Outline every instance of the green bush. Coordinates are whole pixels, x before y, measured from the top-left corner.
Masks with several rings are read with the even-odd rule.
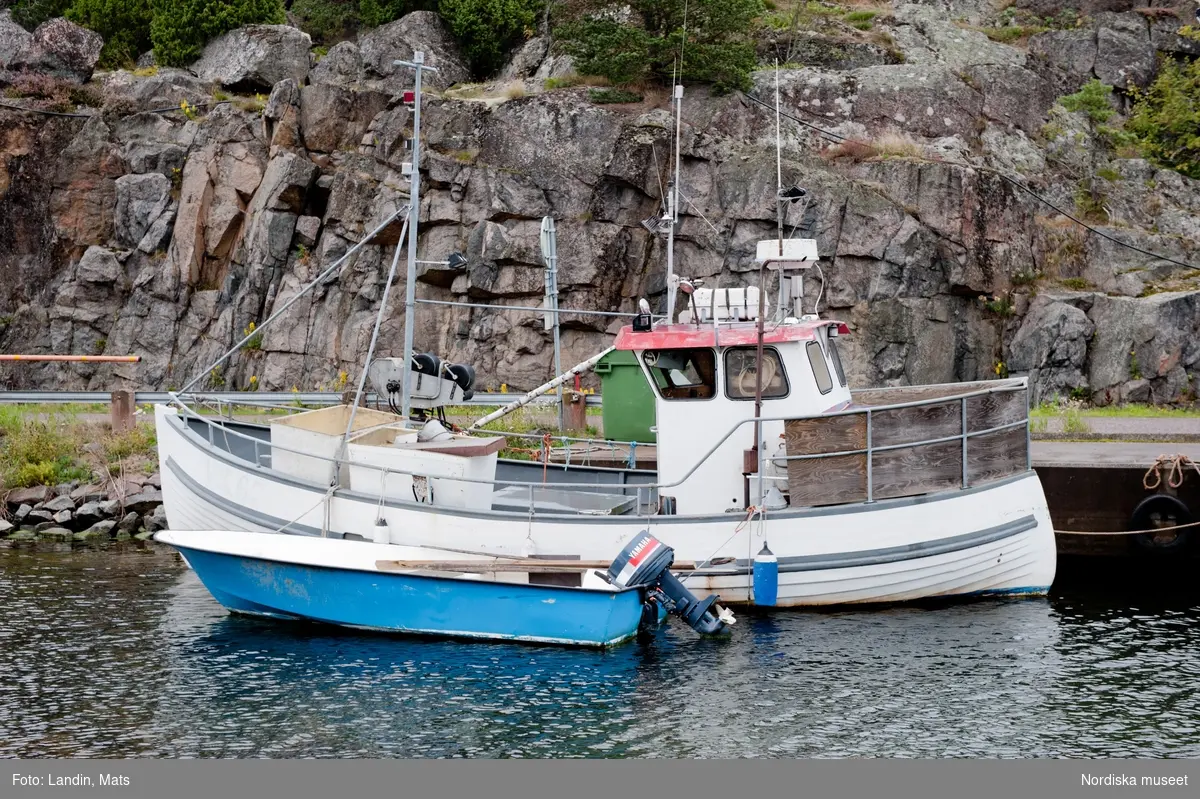
[[[531,34],[535,16],[535,0],[440,0],[439,11],[462,46],[463,52],[476,75],[481,77],[492,74],[500,68],[508,51],[524,39],[528,30]]]
[[[151,0],[153,13],[151,36],[156,59],[162,65],[183,66],[197,59],[208,40],[235,28],[252,23],[283,24],[286,20],[282,0]]]
[[[339,41],[346,38],[357,27],[359,19],[359,10],[357,0],[294,0],[290,9],[301,29],[310,34],[314,41],[323,43]]]
[[[1113,90],[1113,86],[1102,83],[1099,79],[1091,79],[1078,92],[1060,98],[1059,103],[1067,110],[1073,112],[1083,112],[1093,123],[1100,124],[1107,122],[1113,115],[1115,111],[1110,102]]]
[[[423,10],[437,10],[437,0],[359,0],[358,7],[358,15],[363,26],[370,27],[375,27],[389,23],[412,11]]]
[[[652,66],[651,48],[657,43],[653,36],[642,29],[610,20],[592,18],[567,25],[555,33],[562,38],[568,53],[575,59],[574,66],[580,74],[599,75],[616,84],[626,84],[642,80],[649,76]]]
[[[1193,60],[1183,66],[1167,59],[1154,83],[1145,92],[1135,92],[1136,103],[1127,127],[1137,138],[1139,148],[1146,157],[1159,164],[1173,169],[1191,178],[1200,178],[1200,61]]]
[[[152,14],[150,0],[75,0],[64,15],[70,20],[100,34],[105,42],[100,58],[100,66],[106,68],[132,67],[140,53],[150,49],[150,30]]]
[[[31,31],[47,20],[62,16],[71,4],[71,0],[19,0],[12,6],[12,17],[18,24]]]
[[[716,0],[687,4],[686,46],[683,31],[685,0],[636,0],[630,5],[634,13],[631,22],[618,22],[604,12],[603,0],[589,0],[592,5],[556,32],[581,73],[600,75],[617,84],[626,84],[648,78],[670,80],[683,52],[682,79],[710,83],[719,91],[749,88],[749,75],[756,65],[754,44],[750,35],[756,18],[763,13],[762,0]]]

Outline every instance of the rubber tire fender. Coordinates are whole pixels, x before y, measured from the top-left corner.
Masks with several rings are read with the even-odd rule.
[[[1129,525],[1131,530],[1153,529],[1158,522],[1167,522],[1169,526],[1189,524],[1193,522],[1194,518],[1187,505],[1177,497],[1165,494],[1154,494],[1143,499],[1137,506],[1131,515]],[[1186,548],[1190,543],[1192,529],[1176,531],[1174,538],[1168,541],[1155,541],[1155,534],[1145,533],[1133,536],[1134,544],[1141,550],[1158,554],[1164,554],[1178,552]]]

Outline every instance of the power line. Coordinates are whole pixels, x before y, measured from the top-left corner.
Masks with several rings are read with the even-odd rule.
[[[1025,192],[1038,201],[1092,233],[1116,244],[1147,256],[1191,269],[1200,270],[1199,266],[1148,250],[1124,241],[1096,228],[1062,209],[1021,182],[996,169],[990,167],[973,165],[974,168],[993,173],[1013,186]],[[784,111],[780,110],[780,115],[833,140],[840,142],[853,142],[869,146],[869,143],[863,142],[825,130]],[[755,103],[774,111],[775,107],[747,93],[745,97]],[[941,163],[950,163],[940,159],[929,159]],[[805,109],[801,110],[814,116],[818,115]]]

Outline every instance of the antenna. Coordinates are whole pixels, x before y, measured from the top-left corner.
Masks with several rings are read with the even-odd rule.
[[[674,255],[673,251],[675,231],[678,220],[678,188],[680,181],[680,144],[681,108],[684,88],[681,83],[673,83],[673,100],[676,116],[674,153],[675,157],[674,174],[668,184],[670,194],[668,204],[669,225],[668,229],[667,268],[666,284],[667,288],[667,323],[671,324],[674,319],[674,308],[677,287],[674,277]]]
[[[777,185],[777,212],[779,256],[783,257],[783,227],[784,221],[783,200],[780,196],[783,190],[781,172],[781,136],[779,80],[779,67],[778,58],[775,58],[775,101],[776,135]]]

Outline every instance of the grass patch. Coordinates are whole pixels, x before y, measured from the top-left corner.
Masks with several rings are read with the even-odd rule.
[[[1058,417],[1073,409],[1080,417],[1115,418],[1200,418],[1200,408],[1192,407],[1183,408],[1134,403],[1094,407],[1074,406],[1073,402],[1051,402],[1047,401],[1030,410],[1030,418],[1043,420]]]
[[[589,91],[589,98],[593,103],[600,104],[611,104],[634,103],[640,102],[644,99],[641,94],[623,89],[616,88],[614,89],[593,89]]]
[[[991,40],[1008,44],[1021,41],[1040,33],[1050,30],[1048,27],[1038,26],[1009,25],[1011,26],[974,28],[985,35]]]
[[[1074,290],[1087,290],[1091,288],[1091,284],[1085,279],[1081,277],[1073,277],[1069,278],[1065,278],[1060,281],[1064,287]]]
[[[0,407],[0,478],[5,489],[44,485],[55,485],[76,480],[86,480],[92,478],[92,470],[79,460],[83,445],[81,425],[73,415],[55,413],[44,416],[20,408]]]

